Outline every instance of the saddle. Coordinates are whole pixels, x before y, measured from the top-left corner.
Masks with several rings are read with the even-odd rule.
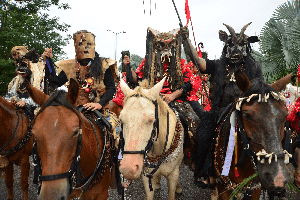
[[[192,171],[193,168],[192,164],[193,165],[191,157],[191,152],[193,151],[194,147],[194,138],[197,131],[197,126],[200,122],[199,118],[192,108],[189,103],[185,102],[172,102],[169,104],[171,108],[175,109],[178,113],[180,118],[180,120],[184,128],[184,156],[183,160],[185,165],[189,166]]]

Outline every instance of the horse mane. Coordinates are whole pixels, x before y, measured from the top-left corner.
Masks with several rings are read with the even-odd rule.
[[[1,104],[12,110],[16,110],[16,109],[13,104],[2,97],[0,95],[0,98]]]
[[[162,109],[159,109],[159,114],[165,116],[167,112],[168,110],[170,114],[171,112],[172,114],[171,110],[172,111],[171,109],[165,101],[164,102],[160,96],[159,95],[157,99],[158,106]],[[150,85],[148,80],[146,79],[142,80],[144,81],[139,82],[139,86],[134,89],[134,94],[141,94],[146,96],[142,89],[149,89]],[[127,98],[125,98],[124,101],[125,102]],[[175,116],[175,113],[174,114]]]
[[[277,93],[279,91],[277,91],[269,85],[267,84],[262,80],[258,78],[251,80],[251,86],[247,92],[246,90],[246,93],[242,96],[246,96],[246,97],[251,95],[252,94],[261,94],[263,95],[271,92],[272,91]]]

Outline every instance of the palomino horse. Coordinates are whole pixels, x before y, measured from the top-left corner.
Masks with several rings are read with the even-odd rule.
[[[285,104],[284,97],[277,92],[285,88],[285,86],[291,79],[291,75],[281,79],[270,86],[260,80],[254,80],[250,82],[247,77],[240,70],[236,74],[236,82],[239,88],[243,92],[243,96],[237,100],[232,106],[231,111],[237,113],[231,115],[230,120],[226,119],[219,130],[218,133],[215,152],[215,168],[218,179],[217,184],[218,193],[220,200],[228,200],[233,191],[247,178],[258,172],[258,178],[251,183],[246,181],[247,184],[239,191],[237,195],[243,194],[250,199],[259,199],[261,192],[261,188],[266,189],[272,197],[283,193],[285,185],[290,181],[289,174],[286,165],[289,161],[290,154],[283,147],[282,142],[286,141],[289,146],[290,140],[290,134],[285,132],[285,127],[286,117],[288,113]],[[237,125],[239,131],[235,137],[234,128]],[[232,162],[225,157],[226,153],[232,157]],[[227,168],[229,172],[228,176],[223,170]],[[237,143],[237,149],[233,146]]]
[[[34,101],[42,107],[32,123],[32,130],[36,144],[36,154],[34,154],[38,159],[39,180],[41,183],[40,193],[37,199],[60,199],[77,198],[81,196],[81,199],[107,199],[111,176],[110,168],[111,150],[110,141],[104,127],[101,131],[92,116],[91,112],[86,119],[83,114],[79,113],[76,108],[79,91],[79,84],[71,78],[68,93],[61,91],[57,91],[50,96],[46,95],[33,87],[29,84],[26,85],[28,92]]]
[[[158,176],[162,175],[166,177],[168,184],[169,191],[168,195],[168,199],[175,199],[175,190],[181,190],[179,183],[179,167],[182,161],[183,155],[183,143],[184,137],[183,128],[178,117],[159,96],[159,93],[165,80],[165,78],[150,89],[145,89],[138,87],[133,90],[129,88],[127,84],[122,79],[120,85],[125,96],[123,109],[119,117],[123,125],[123,139],[125,144],[122,149],[123,154],[123,158],[120,165],[120,171],[127,180],[137,180],[143,172],[142,178],[146,193],[147,200],[152,200],[154,195],[152,184],[153,181],[154,185],[154,189],[158,187],[154,183]]]
[[[13,190],[13,164],[19,165],[21,169],[21,187],[23,191],[23,199],[28,200],[28,179],[30,166],[29,159],[30,154],[32,149],[33,141],[30,130],[28,130],[29,124],[29,120],[22,110],[17,110],[12,103],[9,102],[0,96],[0,135],[0,164],[8,165],[4,167],[5,175],[5,179],[7,190],[7,199],[14,199]],[[5,164],[2,162],[8,162]]]

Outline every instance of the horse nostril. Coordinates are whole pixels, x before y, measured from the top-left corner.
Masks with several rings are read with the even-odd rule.
[[[139,169],[139,165],[136,165],[136,173]]]
[[[264,176],[266,180],[268,183],[272,183],[272,181],[273,183],[272,178],[270,173],[266,172]]]

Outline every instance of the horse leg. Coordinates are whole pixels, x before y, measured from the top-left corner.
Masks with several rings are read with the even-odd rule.
[[[144,175],[142,175],[142,178],[145,190],[146,196],[146,200],[153,200],[154,196],[154,187],[152,192],[151,190],[150,192],[149,183],[149,178]],[[153,180],[151,180],[152,182],[153,184]]]
[[[294,177],[294,181],[297,187],[300,187],[300,148],[296,147],[295,150],[294,154],[295,160],[298,165],[298,166],[295,170]]]
[[[13,180],[14,182],[13,173],[13,163],[11,162],[10,161],[8,165],[5,169],[4,167],[5,175],[5,181],[7,189],[7,200],[12,200],[14,198],[13,189]]]
[[[25,160],[25,161],[22,162],[20,166],[21,170],[21,186],[23,193],[23,200],[29,200],[28,193],[28,186],[29,188],[28,180],[30,167],[29,158],[28,156]]]
[[[175,195],[176,187],[178,184],[180,188],[179,181],[179,165],[177,165],[173,171],[174,172],[172,172],[166,177],[168,186],[168,200],[175,200]]]

